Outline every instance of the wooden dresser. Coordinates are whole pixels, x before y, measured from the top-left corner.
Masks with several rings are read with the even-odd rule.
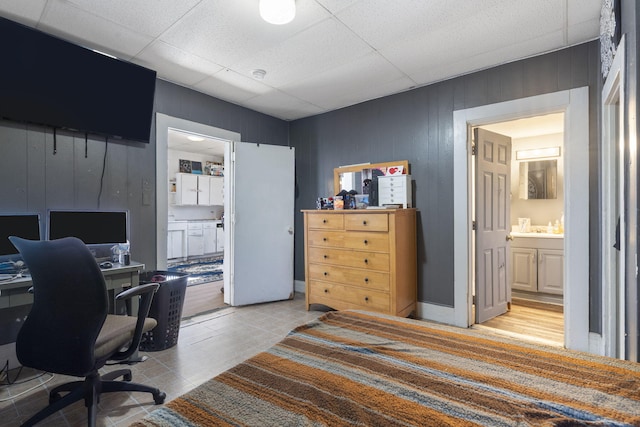
[[[305,272],[307,309],[313,304],[322,304],[337,310],[348,309],[359,309],[406,317],[415,311],[417,295],[416,209],[381,209],[377,210],[303,210],[305,227]]]

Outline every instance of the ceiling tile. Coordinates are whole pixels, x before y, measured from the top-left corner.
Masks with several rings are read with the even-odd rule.
[[[164,0],[142,1],[120,0],[66,0],[81,9],[94,15],[100,16],[126,28],[155,38],[167,29],[178,19],[200,2],[200,0]]]
[[[58,36],[89,48],[97,49],[124,59],[129,59],[139,52],[142,48],[151,42],[151,38],[125,28],[105,19],[82,10],[68,3],[54,2],[49,4],[41,21],[40,28]]]
[[[327,9],[327,10],[333,14],[335,14],[355,3],[361,0],[317,0],[317,2]]]
[[[0,11],[2,11],[1,16],[9,18],[29,26],[35,27],[41,16],[48,0],[34,0],[30,1],[20,0],[0,0]]]
[[[282,26],[268,24],[260,18],[256,0],[204,0],[193,9],[162,36],[161,40],[213,62],[229,66],[247,57],[270,47],[294,35],[306,27],[329,15],[326,11],[314,2],[308,0],[302,2],[306,7],[299,7],[296,19],[290,24]]]
[[[339,66],[372,51],[370,47],[337,20],[331,18],[325,20],[294,36],[280,43],[253,55],[233,66],[239,72],[249,73],[251,69],[260,68],[268,71],[264,81],[275,88],[298,81],[323,72],[332,67]]]
[[[242,102],[261,94],[266,93],[273,89],[251,78],[239,74],[229,69],[223,69],[223,70],[201,81],[193,86],[196,89],[212,95],[224,100],[236,103]]]
[[[188,85],[193,85],[216,73],[223,69],[220,65],[212,63],[204,59],[180,50],[161,41],[157,41],[147,47],[133,59],[133,61],[148,68],[155,69],[159,77],[163,79]]]
[[[442,27],[457,23],[475,15],[478,9],[487,9],[498,3],[502,3],[508,0],[484,0],[480,3],[476,0],[456,0],[454,8],[450,0],[431,0],[427,2],[420,0],[390,1],[386,0],[362,0],[337,14],[338,18],[375,48],[380,49],[404,40],[418,36],[423,39],[432,32]],[[442,43],[448,42],[448,39],[441,39]]]
[[[317,106],[301,100],[275,89],[268,92],[245,101],[245,105],[258,111],[268,110],[270,115],[286,120],[291,120],[318,114],[328,111]]]
[[[553,50],[550,46],[557,44],[558,39],[562,39],[562,32],[559,31],[554,34],[548,34],[543,38],[532,40],[517,44],[508,45],[501,48],[487,52],[479,52],[476,54],[463,55],[456,58],[444,58],[441,60],[435,57],[431,64],[425,64],[421,68],[417,68],[410,73],[411,78],[421,85],[429,84],[447,79],[453,76],[457,76],[465,74],[470,70],[480,70],[510,62],[509,58],[515,59],[530,56],[526,54],[533,51],[535,46],[540,46],[544,45],[548,46],[548,51]]]
[[[376,53],[372,53],[339,67],[334,68],[311,78],[282,88],[286,92],[301,99],[313,99],[315,104],[328,109],[334,109],[338,106],[354,103],[363,97],[370,99],[380,96],[383,90],[372,92],[370,87],[379,85],[389,89],[386,85],[393,82],[396,91],[405,90],[416,84],[387,61]]]

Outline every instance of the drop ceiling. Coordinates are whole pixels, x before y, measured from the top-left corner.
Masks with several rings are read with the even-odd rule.
[[[293,120],[330,111],[490,67],[593,40],[599,35],[601,0],[296,0],[297,13],[293,22],[280,26],[265,23],[259,16],[257,0],[0,0],[0,15],[84,46],[101,51],[155,70],[160,78],[284,120]],[[265,79],[257,80],[252,76],[255,69],[266,70]]]

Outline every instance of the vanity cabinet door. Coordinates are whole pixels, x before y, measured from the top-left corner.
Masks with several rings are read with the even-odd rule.
[[[537,250],[528,248],[512,248],[511,250],[512,254],[512,288],[526,291],[535,292],[538,290],[537,281]]]
[[[563,292],[564,253],[562,250],[546,249],[538,249],[538,291],[547,293],[563,295]]]

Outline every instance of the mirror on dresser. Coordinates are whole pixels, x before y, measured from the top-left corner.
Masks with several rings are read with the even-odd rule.
[[[353,189],[359,194],[363,194],[363,185],[365,179],[372,179],[374,171],[384,169],[391,167],[399,166],[403,168],[405,174],[409,174],[409,164],[406,159],[401,161],[397,161],[378,163],[371,163],[343,166],[334,169],[334,195],[338,194],[342,189],[349,190]]]

